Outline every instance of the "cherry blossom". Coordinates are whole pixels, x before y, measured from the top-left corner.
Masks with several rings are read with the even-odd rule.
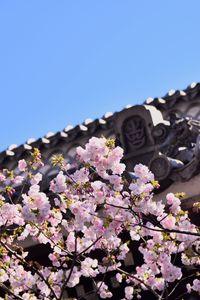
[[[111,275],[115,277],[120,286],[120,292],[123,300],[142,299],[147,291],[159,300],[172,299],[176,291],[175,287],[180,285],[185,293],[194,293],[200,296],[200,282],[199,278],[200,260],[200,234],[199,227],[191,222],[188,211],[182,210],[181,203],[178,194],[168,193],[166,199],[154,200],[154,190],[159,187],[152,173],[146,166],[139,164],[134,167],[134,177],[131,181],[126,175],[125,166],[121,161],[123,157],[123,149],[115,145],[115,141],[111,139],[92,137],[85,146],[77,148],[75,172],[60,153],[52,157],[52,166],[57,172],[56,176],[51,181],[47,190],[42,190],[43,177],[39,168],[44,165],[39,149],[34,149],[27,161],[23,159],[18,162],[18,171],[4,170],[0,171],[0,289],[8,299],[39,300],[63,300],[65,290],[71,291],[82,282],[84,278],[92,283],[94,288],[90,293],[98,294],[101,299],[115,298],[115,294],[107,280]],[[29,259],[32,250],[25,245],[45,245],[48,249],[45,262],[40,262]],[[134,259],[141,258],[137,265],[131,265],[128,271],[125,262],[131,251]],[[20,184],[21,192],[17,191]]]

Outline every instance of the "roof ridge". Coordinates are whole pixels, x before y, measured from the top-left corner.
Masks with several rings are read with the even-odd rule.
[[[6,150],[0,152],[0,162],[2,162],[5,157],[14,157],[18,152],[18,156],[25,151],[30,150],[35,147],[40,147],[41,145],[50,144],[53,140],[57,138],[68,139],[70,140],[70,135],[76,137],[78,132],[84,134],[88,131],[91,126],[99,124],[101,127],[106,125],[113,117],[115,113],[111,112],[106,112],[102,118],[92,119],[88,118],[80,124],[75,126],[67,125],[63,130],[56,132],[50,132],[46,133],[43,137],[37,139],[33,138],[29,138],[25,143],[20,145],[12,144],[8,146]],[[172,89],[162,98],[152,98],[150,97],[145,100],[143,104],[148,105],[152,105],[160,109],[166,109],[170,107],[170,102],[173,102],[173,106],[180,97],[183,101],[189,95],[200,91],[200,83],[193,82],[184,90],[176,90]],[[129,109],[134,105],[127,105],[122,110]]]

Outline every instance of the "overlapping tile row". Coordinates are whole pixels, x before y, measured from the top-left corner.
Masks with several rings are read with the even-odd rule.
[[[84,123],[74,127],[69,125],[62,130],[56,133],[49,132],[44,137],[37,139],[30,138],[23,144],[18,146],[14,144],[10,145],[6,150],[0,153],[0,168],[9,167],[14,168],[17,161],[18,160],[25,157],[33,148],[39,148],[44,156],[48,157],[52,150],[57,151],[57,149],[67,148],[69,150],[75,144],[76,146],[80,144],[84,145],[91,136],[110,136],[114,135],[114,125],[113,125],[116,113],[108,112],[101,118],[93,120],[91,119],[86,119]],[[196,119],[200,118],[200,83],[193,83],[184,90],[171,90],[162,98],[148,98],[144,103],[144,105],[150,105],[155,107],[162,112],[164,119],[168,119],[170,113],[177,113],[184,116],[193,108],[193,115],[195,111],[195,117]],[[127,105],[121,112],[131,109],[132,105]]]

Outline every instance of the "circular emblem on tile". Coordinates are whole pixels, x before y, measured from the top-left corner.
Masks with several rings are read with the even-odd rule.
[[[171,166],[169,161],[167,157],[163,155],[158,155],[160,156],[155,157],[151,160],[149,164],[149,168],[155,176],[156,179],[159,180],[163,180],[168,177],[169,174],[171,170]]]

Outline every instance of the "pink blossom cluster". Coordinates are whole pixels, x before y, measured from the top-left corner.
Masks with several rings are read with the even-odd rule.
[[[78,168],[74,173],[68,173],[70,166],[61,169],[50,183],[48,193],[41,190],[42,176],[40,169],[43,164],[39,151],[35,149],[29,161],[21,160],[18,164],[18,174],[3,170],[0,175],[0,288],[10,299],[37,300],[42,299],[63,300],[65,290],[74,289],[84,277],[93,282],[94,290],[102,299],[113,298],[113,293],[105,278],[114,273],[118,282],[124,286],[123,300],[140,299],[145,291],[152,293],[157,299],[164,300],[166,295],[174,295],[173,286],[183,281],[185,291],[200,294],[198,272],[200,265],[199,251],[200,239],[199,228],[190,221],[187,211],[182,211],[180,198],[170,192],[165,198],[155,202],[153,191],[156,186],[154,176],[147,167],[141,164],[134,166],[135,179],[130,182],[125,175],[125,165],[120,161],[123,157],[123,150],[119,147],[115,147],[114,141],[95,137],[90,139],[84,148],[78,146],[77,151]],[[25,243],[50,246],[47,265],[29,260],[29,251]],[[137,251],[144,258],[140,265],[132,266],[132,271],[128,272],[124,263],[133,246],[138,250],[132,254],[137,256]],[[21,176],[22,189],[20,194],[15,195],[16,176]],[[187,280],[187,270],[192,270],[194,278],[193,283]]]

